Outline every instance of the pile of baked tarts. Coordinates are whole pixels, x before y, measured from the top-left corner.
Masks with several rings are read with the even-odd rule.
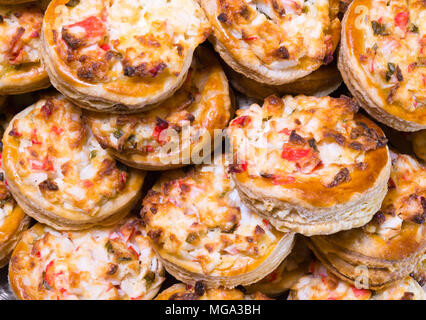
[[[2,135],[0,177],[0,267],[8,268],[8,276],[0,285],[13,291],[11,298],[38,300],[74,299],[165,300],[259,300],[272,299],[305,300],[425,300],[426,263],[426,1],[310,0],[19,0],[0,0],[0,128]]]

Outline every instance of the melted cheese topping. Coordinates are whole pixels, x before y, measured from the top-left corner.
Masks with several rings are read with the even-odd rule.
[[[20,186],[24,193],[31,192],[31,197],[39,198],[51,205],[57,206],[73,212],[77,212],[95,216],[104,204],[111,200],[116,198],[126,189],[128,180],[131,176],[126,167],[116,163],[101,147],[82,120],[81,110],[68,102],[60,96],[41,100],[21,113],[12,122],[12,128],[4,139],[4,144],[8,149],[5,166],[13,166],[16,173],[13,181]]]
[[[11,283],[14,288],[19,288],[18,294],[21,298],[45,300],[57,299],[137,299],[152,298],[152,291],[157,291],[163,281],[164,270],[154,251],[150,245],[140,219],[127,218],[118,225],[110,228],[93,228],[88,231],[74,232],[58,232],[49,227],[38,224],[26,232],[14,252],[10,268]]]
[[[337,18],[335,9],[336,1],[318,0],[213,0],[204,2],[215,2],[215,12],[208,12],[213,23],[218,25],[215,31],[215,35],[233,56],[241,58],[238,62],[244,64],[250,61],[274,70],[284,70],[297,67],[309,70],[314,70],[322,64],[331,62],[333,58],[333,52],[339,39],[340,22]]]
[[[68,66],[67,70],[81,81],[92,83],[110,83],[109,89],[114,91],[114,83],[124,82],[129,86],[139,81],[156,87],[167,78],[175,78],[179,75],[187,72],[186,59],[191,55],[198,44],[205,40],[208,30],[208,23],[201,9],[194,0],[158,0],[154,1],[144,0],[112,0],[108,1],[100,0],[80,1],[76,6],[66,6],[67,1],[53,1],[49,7],[47,15],[54,15],[53,34],[56,49],[62,62]],[[144,92],[129,93],[131,95],[140,95]]]
[[[156,298],[155,300],[269,300],[271,299],[261,293],[257,292],[253,294],[245,294],[241,291],[237,289],[224,289],[226,288],[209,289],[205,290],[204,288],[200,290],[195,289],[195,287],[190,285],[186,285],[182,283],[178,283],[161,292]]]
[[[130,115],[117,115],[89,112],[85,113],[96,138],[104,146],[129,155],[136,154],[143,156],[145,160],[158,158],[162,148],[175,142],[180,151],[190,147],[199,142],[207,132],[213,138],[213,129],[224,129],[231,117],[231,105],[228,88],[225,76],[219,64],[214,58],[210,52],[203,48],[199,48],[195,55],[185,83],[173,96],[151,111]]]
[[[352,13],[356,18],[354,32],[359,39],[356,43],[357,58],[361,64],[365,73],[373,84],[382,91],[384,103],[396,105],[407,112],[417,112],[426,108],[426,13],[424,0],[397,0],[387,1],[381,0],[379,1],[368,1],[368,10],[358,10],[357,14]],[[357,6],[365,8],[362,2],[352,4],[356,11]]]
[[[403,299],[416,300],[420,300],[424,299],[424,295],[420,286],[413,279],[409,277],[385,289],[375,292],[365,289],[359,289],[341,280],[329,273],[325,267],[319,261],[313,261],[309,268],[309,274],[302,276],[292,288],[290,293],[289,298],[293,300],[382,300],[399,300]]]
[[[363,227],[366,232],[380,235],[383,239],[388,240],[392,239],[400,234],[405,224],[410,224],[414,223],[419,224],[419,234],[421,234],[426,217],[426,168],[420,164],[413,158],[406,155],[400,155],[394,154],[390,179],[388,185],[388,192],[384,200],[380,211],[370,223]]]
[[[42,11],[36,7],[14,6],[10,7],[0,7],[0,38],[0,79],[5,78],[12,74],[24,72],[36,67],[40,67],[40,56],[39,52],[40,42],[40,34],[43,17]]]
[[[282,99],[272,96],[265,100],[264,106],[253,105],[248,109],[237,111],[237,118],[232,121],[228,130],[234,154],[234,164],[230,169],[234,174],[247,173],[250,178],[261,178],[275,185],[285,187],[296,183],[303,184],[318,180],[325,188],[333,188],[341,184],[350,182],[352,176],[367,169],[370,164],[366,158],[367,154],[386,145],[386,139],[381,131],[372,127],[354,114],[357,110],[357,106],[348,98],[344,97],[337,99],[328,97],[318,98],[302,96],[293,97],[287,96]]]
[[[193,173],[185,174],[176,172],[161,179],[148,194],[143,203],[144,207],[141,213],[144,217],[149,235],[162,256],[193,272],[216,276],[229,276],[242,274],[254,269],[270,254],[283,235],[272,228],[266,220],[262,220],[243,205],[233,182],[225,171],[222,157],[217,157],[214,164],[197,167]]]

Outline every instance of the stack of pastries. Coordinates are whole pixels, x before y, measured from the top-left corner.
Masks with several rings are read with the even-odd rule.
[[[0,128],[2,132],[0,178],[0,267],[8,268],[8,284],[17,299],[224,300],[254,300],[277,299],[300,300],[425,300],[426,261],[426,1],[310,0],[20,0],[0,0]]]

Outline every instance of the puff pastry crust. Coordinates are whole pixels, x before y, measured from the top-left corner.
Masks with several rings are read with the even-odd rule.
[[[290,300],[426,300],[426,294],[418,283],[410,277],[404,279],[395,283],[390,287],[382,290],[376,291],[365,289],[360,289],[344,281],[337,278],[332,274],[328,273],[328,271],[319,261],[313,261],[309,268],[309,274],[302,276],[293,287],[288,298]]]
[[[231,103],[227,79],[214,55],[207,48],[199,47],[196,52],[184,84],[173,96],[152,110],[132,115],[117,115],[93,112],[85,112],[87,120],[95,136],[101,145],[116,158],[130,166],[142,169],[153,170],[165,170],[179,167],[189,164],[196,154],[202,157],[208,156],[214,148],[215,139],[222,143],[221,131],[217,131],[225,128],[234,112]]]
[[[281,85],[267,85],[246,77],[227,66],[225,70],[229,78],[232,87],[243,94],[254,99],[262,100],[271,95],[282,96],[286,94],[295,95],[299,94],[310,95],[318,97],[327,96],[338,88],[342,84],[342,79],[337,68],[337,64],[331,64],[322,66],[317,70],[306,76],[296,80],[293,82]]]
[[[164,278],[164,269],[148,240],[140,219],[130,217],[125,219],[118,224],[107,228],[95,228],[85,231],[59,232],[45,225],[37,224],[26,232],[13,253],[9,269],[9,279],[11,287],[19,299],[32,300],[80,299],[101,300],[145,300],[154,298],[159,290]]]
[[[259,292],[251,294],[244,294],[241,290],[235,289],[218,288],[214,289],[205,287],[201,281],[195,285],[196,286],[180,283],[175,284],[168,288],[164,290],[157,296],[155,300],[271,300],[271,299]]]
[[[293,246],[294,234],[277,232],[270,224],[253,213],[242,204],[232,181],[225,171],[224,158],[217,156],[212,164],[205,164],[185,173],[179,170],[165,175],[157,182],[144,199],[141,214],[145,221],[148,234],[151,238],[154,246],[169,273],[185,283],[193,284],[197,281],[204,281],[210,288],[222,286],[232,288],[238,285],[247,285],[261,279],[274,270],[290,252]]]
[[[14,117],[6,130],[3,140],[3,163],[6,177],[11,191],[18,203],[28,215],[59,230],[88,228],[95,225],[105,225],[114,223],[126,215],[139,198],[144,178],[144,172],[132,170],[118,163],[102,149],[83,120],[81,110],[61,96],[48,97],[25,109]]]
[[[333,53],[340,38],[340,22],[337,17],[338,9],[338,1],[317,0],[313,1],[259,0],[199,0],[213,27],[214,36],[210,39],[225,61],[229,65],[236,71],[254,80],[271,85],[277,85],[292,82],[309,74],[324,64],[330,63],[333,58]]]
[[[357,266],[364,266],[368,268],[368,273],[364,275],[368,278],[368,286],[373,289],[378,289],[388,286],[394,282],[403,279],[413,272],[426,250],[426,230],[425,226],[426,210],[426,168],[407,155],[401,155],[393,154],[392,169],[389,185],[389,190],[380,209],[369,223],[361,228],[345,231],[329,236],[315,236],[310,239],[310,245],[317,257],[335,274],[343,279],[354,283],[358,277],[363,276],[365,271]]]
[[[0,39],[0,94],[4,95],[9,94],[17,94],[34,91],[50,86],[48,76],[41,62],[40,51],[41,42],[40,36],[43,14],[41,10],[35,6],[0,6],[0,32],[2,36]]]
[[[67,6],[68,0],[56,0],[51,2],[45,14],[42,33],[42,43],[43,59],[53,85],[66,96],[82,107],[98,111],[107,111],[121,113],[130,113],[151,107],[171,96],[184,82],[191,63],[194,50],[209,34],[210,26],[202,10],[195,0],[160,0],[156,1],[142,0],[116,0],[110,1],[96,0],[82,1],[73,6]]]
[[[366,111],[379,121],[400,131],[415,131],[426,128],[426,20],[425,13],[426,5],[424,1],[419,0],[401,1],[379,1],[357,0],[352,2],[344,17],[342,31],[342,37],[339,61],[339,68],[347,86]]]
[[[227,131],[230,141],[234,159],[229,169],[242,199],[246,205],[268,220],[281,231],[290,230],[309,236],[317,234],[329,234],[363,225],[368,222],[379,208],[387,190],[387,183],[390,172],[390,158],[384,135],[380,128],[366,117],[356,113],[358,105],[347,97],[335,98],[326,97],[320,98],[301,96],[293,97],[287,96],[282,99],[272,96],[265,100],[263,107],[255,104],[248,109],[237,110],[237,118],[232,121]]]

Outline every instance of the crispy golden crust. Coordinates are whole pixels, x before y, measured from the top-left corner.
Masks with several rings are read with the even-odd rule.
[[[319,69],[304,77],[287,84],[274,86],[261,83],[246,77],[227,66],[225,70],[230,80],[232,87],[251,98],[262,100],[271,95],[282,96],[286,94],[296,95],[299,94],[310,95],[319,97],[328,95],[337,89],[342,84],[342,79],[335,63],[329,65],[320,67]]]
[[[302,5],[299,1],[283,1],[259,0],[255,1],[241,0],[201,0],[200,2],[208,17],[213,27],[214,35],[211,39],[216,49],[227,63],[236,71],[254,80],[271,85],[277,85],[292,82],[309,74],[318,68],[323,64],[327,64],[332,60],[333,54],[339,40],[340,22],[337,17],[337,7],[338,1],[318,1],[306,2]]]
[[[426,162],[426,130],[424,130],[414,134],[412,143],[413,147],[413,149],[417,157]]]
[[[426,5],[423,0],[401,1],[392,1],[388,6],[386,1],[357,0],[352,2],[344,17],[342,32],[342,39],[339,60],[339,68],[346,84],[352,93],[365,109],[380,122],[401,131],[414,131],[426,128],[426,59],[426,28],[423,14]]]
[[[107,2],[99,0],[83,1],[73,6],[66,6],[67,0],[56,0],[51,2],[45,14],[42,35],[43,59],[53,85],[68,97],[83,107],[97,111],[107,111],[121,113],[133,113],[153,106],[171,96],[183,83],[191,63],[194,50],[208,36],[210,26],[202,10],[194,0],[151,1],[145,0],[116,0]],[[133,12],[129,17],[128,12]]]
[[[259,280],[274,270],[289,253],[293,245],[294,234],[290,233],[284,234],[277,231],[250,211],[242,204],[231,180],[226,174],[222,157],[218,156],[213,164],[200,166],[186,174],[176,171],[163,176],[149,192],[143,203],[142,215],[146,224],[147,231],[167,270],[179,280],[193,284],[200,279],[211,287],[223,286],[231,288],[241,284],[246,285]]]
[[[390,170],[390,159],[386,145],[386,140],[380,128],[364,116],[356,114],[357,106],[351,99],[344,97],[337,99],[328,97],[318,98],[304,96],[279,98],[272,96],[265,100],[263,108],[253,104],[249,109],[237,111],[237,118],[232,121],[227,133],[230,138],[234,157],[234,164],[230,166],[230,171],[242,198],[246,205],[268,219],[278,228],[282,230],[288,229],[307,235],[328,234],[362,225],[368,222],[379,208],[386,191]]]
[[[271,300],[271,299],[259,292],[251,294],[245,294],[241,291],[237,289],[227,289],[223,288],[211,289],[213,288],[206,289],[203,283],[201,282],[194,286],[181,283],[178,283],[162,291],[154,300]]]
[[[114,223],[126,215],[139,198],[144,177],[144,173],[126,167],[117,163],[101,148],[82,119],[81,109],[73,105],[61,96],[53,96],[43,99],[16,115],[6,130],[3,141],[3,163],[6,177],[11,191],[18,203],[30,216],[57,229],[83,229],[99,224],[105,225]]]
[[[42,65],[39,50],[41,45],[40,36],[43,14],[41,10],[34,6],[5,6],[0,8],[0,15],[1,19],[0,28],[1,37],[0,44],[2,49],[0,53],[0,94],[18,94],[37,90],[48,87],[50,84],[46,71]]]
[[[289,300],[422,300],[426,299],[426,295],[421,287],[414,279],[407,277],[402,280],[395,283],[392,286],[382,290],[374,291],[355,287],[351,284],[337,278],[333,274],[329,274],[327,269],[317,261],[313,261],[309,267],[309,273],[301,277],[298,281],[292,288],[289,295]]]
[[[9,269],[9,278],[11,287],[19,299],[32,300],[80,299],[142,300],[152,299],[157,293],[164,279],[164,270],[148,240],[140,219],[130,217],[123,220],[118,224],[108,228],[95,228],[85,231],[59,232],[41,224],[36,225],[26,232],[13,253]]]
[[[209,50],[203,47],[199,47],[194,56],[193,62],[184,85],[170,98],[151,111],[130,115],[116,115],[92,112],[84,112],[89,124],[95,136],[101,145],[115,157],[132,167],[151,170],[165,170],[190,164],[192,159],[198,154],[202,157],[208,156],[214,148],[213,144],[215,136],[219,133],[214,131],[225,129],[233,113],[227,79],[215,57]],[[222,139],[218,136],[220,144]],[[176,143],[176,147],[171,146]]]
[[[424,226],[426,215],[426,169],[409,156],[393,154],[391,177],[389,181],[389,190],[382,204],[381,210],[377,213],[372,221],[361,228],[345,231],[329,236],[315,236],[311,238],[311,245],[314,251],[326,265],[331,267],[332,271],[346,280],[353,281],[364,271],[356,267],[363,266],[369,267],[368,274],[369,286],[374,289],[386,287],[393,282],[404,278],[413,272],[419,260],[426,248],[426,230]]]

